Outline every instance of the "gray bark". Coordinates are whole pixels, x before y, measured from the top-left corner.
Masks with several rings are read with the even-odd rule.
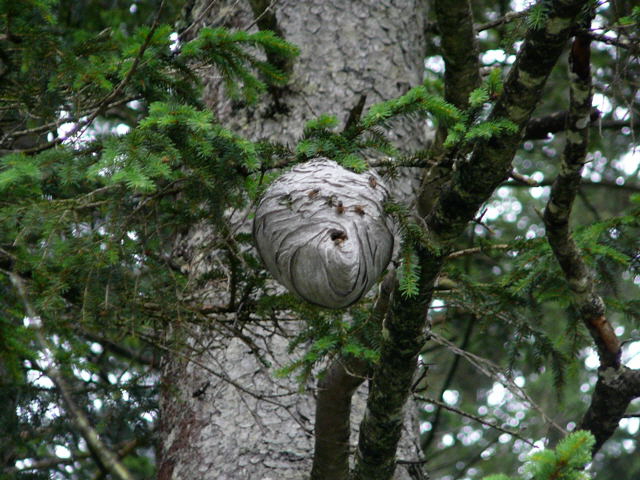
[[[288,339],[298,328],[298,319],[261,319],[243,312],[236,311],[208,317],[198,325],[181,326],[177,335],[180,344],[168,358],[164,370],[161,397],[161,440],[159,478],[244,479],[308,479],[312,460],[315,387],[308,384],[302,393],[294,380],[275,378],[273,371],[291,361],[286,352]],[[368,0],[357,2],[335,0],[297,1],[280,1],[274,7],[279,28],[287,39],[300,47],[302,53],[293,66],[292,79],[288,87],[266,96],[259,104],[249,107],[231,101],[211,71],[204,98],[223,124],[252,139],[269,138],[293,144],[300,136],[305,122],[322,113],[332,114],[344,123],[362,95],[366,95],[367,105],[398,96],[422,81],[424,52],[423,25],[425,14],[422,0]],[[228,305],[230,282],[224,279],[201,281],[202,274],[222,266],[221,256],[210,250],[211,239],[220,234],[201,224],[176,241],[176,256],[191,279],[188,292],[193,301],[209,311],[222,310]],[[202,24],[222,24],[245,29],[253,20],[249,2],[240,2],[229,9],[221,2],[202,17]],[[393,124],[393,136],[398,144],[410,150],[425,146],[426,126],[414,120]],[[353,451],[366,393],[365,384],[354,397],[351,418]],[[419,452],[415,429],[406,438],[400,457],[415,461]],[[415,194],[412,182],[401,182],[390,189],[407,196]],[[198,19],[211,2],[196,1],[190,13],[191,19]],[[406,478],[406,470],[399,467],[396,478]],[[235,226],[247,229],[240,220]]]

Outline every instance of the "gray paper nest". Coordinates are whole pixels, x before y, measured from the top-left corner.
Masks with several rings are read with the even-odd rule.
[[[391,259],[394,243],[394,223],[383,211],[384,202],[389,198],[389,192],[378,175],[373,172],[356,174],[325,158],[318,158],[297,166],[277,179],[266,191],[256,210],[253,232],[259,254],[272,275],[290,291],[307,301],[327,308],[342,308],[352,304],[364,296],[378,279]]]

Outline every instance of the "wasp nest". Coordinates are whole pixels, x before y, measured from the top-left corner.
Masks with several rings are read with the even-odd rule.
[[[314,304],[330,308],[342,308],[354,303],[365,295],[381,275],[391,259],[394,242],[394,225],[382,208],[390,194],[376,173],[356,174],[325,158],[319,158],[297,166],[276,180],[266,191],[256,210],[253,233],[260,256],[275,279],[296,295]]]

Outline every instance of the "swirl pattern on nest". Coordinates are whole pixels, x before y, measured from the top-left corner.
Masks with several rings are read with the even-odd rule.
[[[351,305],[365,295],[381,275],[391,259],[394,242],[394,225],[383,209],[384,202],[389,198],[389,191],[375,172],[356,174],[325,158],[318,158],[299,165],[280,177],[268,188],[256,209],[253,227],[253,233],[259,254],[272,275],[290,291],[307,301],[327,308],[341,308]]]

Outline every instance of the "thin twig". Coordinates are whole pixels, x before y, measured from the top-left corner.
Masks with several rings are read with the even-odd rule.
[[[225,374],[211,368],[194,358],[180,351],[157,342],[153,338],[140,334],[141,338],[153,345],[174,355],[180,356],[188,362],[192,363],[207,372],[232,386],[238,390],[255,398],[282,408],[306,431],[308,428],[298,416],[291,411],[291,407],[272,399],[278,397],[288,396],[290,394],[266,394],[258,393],[247,388],[232,379]]]
[[[183,40],[184,36],[196,26],[208,13],[215,4],[217,0],[211,0],[209,4],[202,11],[196,19],[191,22],[189,26],[184,29],[183,31],[178,34],[178,40]]]
[[[513,248],[512,245],[506,244],[497,244],[493,245],[488,245],[464,249],[453,252],[446,257],[447,260],[449,260],[472,254],[484,252],[488,250],[503,250]]]
[[[501,384],[515,396],[529,405],[541,415],[545,422],[546,422],[557,430],[564,435],[568,432],[559,425],[544,412],[541,407],[537,405],[529,395],[503,372],[501,368],[489,360],[467,351],[461,349],[447,339],[432,331],[430,333],[430,339],[436,343],[443,345],[454,353],[461,356],[476,369],[488,377]]]
[[[440,389],[439,398],[438,403],[442,400],[447,389],[448,390],[458,369],[460,362],[460,356],[456,355],[453,360],[445,379]],[[442,409],[438,408],[431,422],[432,428],[422,442],[422,451],[427,451],[427,450],[435,438],[436,433],[438,429],[442,413]],[[475,316],[469,316],[467,327],[465,330],[464,337],[460,347],[463,351],[466,349],[470,341],[475,323]]]
[[[492,422],[485,420],[480,417],[461,410],[436,399],[419,395],[414,395],[418,400],[433,404],[441,408],[452,412],[475,421],[499,431],[513,436],[521,440],[531,446],[535,446],[534,443],[522,436],[516,432],[506,429]]]
[[[541,185],[539,182],[534,180],[531,178],[526,176],[519,173],[514,169],[510,172],[510,178],[511,178],[516,181],[532,187],[536,187]]]
[[[504,16],[493,21],[488,22],[484,24],[476,26],[475,30],[478,32],[497,27],[510,22],[528,14],[530,9],[529,8],[522,11],[516,12],[510,12],[505,15]]]
[[[640,43],[636,41],[626,42],[622,41],[617,38],[612,38],[602,34],[588,33],[588,35],[592,40],[621,48],[626,49],[632,52],[636,52],[640,50]]]
[[[2,144],[9,139],[13,139],[21,136],[38,134],[52,130],[59,127],[63,124],[68,123],[79,122],[82,117],[91,113],[94,109],[98,108],[100,104],[98,104],[87,108],[83,111],[78,113],[73,117],[65,118],[60,118],[54,121],[32,128],[7,133],[2,140]],[[106,106],[105,111],[122,105],[141,98],[136,96],[118,100]]]
[[[256,17],[246,28],[245,26],[245,30],[249,30],[250,29],[260,21],[263,17],[265,15],[272,9],[279,0],[272,0],[270,4],[265,8],[263,12]]]

